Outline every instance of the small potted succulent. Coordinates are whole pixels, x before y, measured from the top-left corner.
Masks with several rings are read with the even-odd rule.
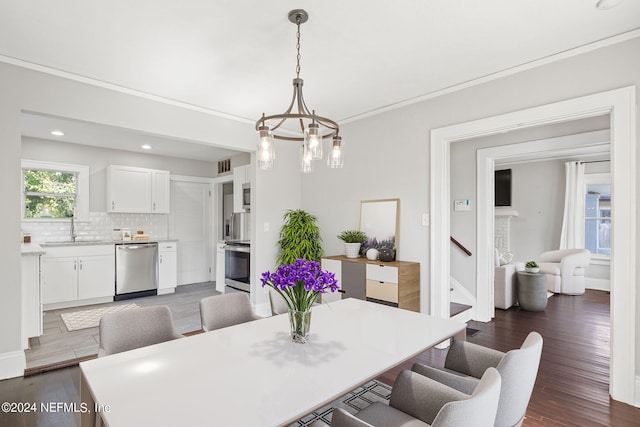
[[[538,273],[539,271],[539,265],[534,261],[527,261],[525,265],[525,271],[529,273]]]
[[[367,236],[365,232],[357,230],[346,230],[341,232],[337,237],[345,243],[345,250],[347,258],[357,258],[359,255],[361,244],[367,240]]]

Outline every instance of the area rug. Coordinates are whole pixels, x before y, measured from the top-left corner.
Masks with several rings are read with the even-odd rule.
[[[106,314],[110,313],[139,308],[139,306],[135,303],[128,303],[108,307],[104,307],[61,314],[61,317],[68,331],[74,331],[98,326],[101,317]]]
[[[340,407],[353,415],[362,409],[377,401],[385,403],[389,402],[391,391],[391,387],[376,380],[373,380],[350,392],[333,402],[315,411],[294,423],[288,427],[294,427],[309,426],[318,419],[330,425],[332,412],[335,407]]]

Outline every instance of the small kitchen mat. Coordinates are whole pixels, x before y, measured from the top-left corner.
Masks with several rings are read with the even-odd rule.
[[[99,325],[100,318],[105,314],[139,308],[139,306],[135,303],[126,303],[128,304],[123,304],[86,310],[67,313],[62,313],[61,317],[68,331],[72,331],[100,326]]]

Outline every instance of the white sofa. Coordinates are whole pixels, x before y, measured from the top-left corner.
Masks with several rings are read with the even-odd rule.
[[[505,264],[501,264],[499,255],[496,250],[496,259],[494,271],[494,304],[496,308],[507,309],[516,304],[517,296],[517,287],[516,289],[517,278],[516,271],[523,271],[525,267],[523,262],[512,262]]]
[[[559,293],[571,295],[580,295],[585,293],[585,277],[586,269],[590,262],[590,251],[583,249],[561,249],[542,253],[539,258],[540,272],[547,274],[548,291],[555,293]]]

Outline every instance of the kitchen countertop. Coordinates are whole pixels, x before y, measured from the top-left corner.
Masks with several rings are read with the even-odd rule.
[[[32,255],[42,255],[46,253],[46,252],[42,247],[42,246],[36,243],[24,243],[22,244],[21,245],[21,253],[23,256]]]
[[[177,239],[150,239],[148,240],[142,240],[138,241],[134,240],[128,241],[117,240],[119,241],[109,240],[83,240],[72,242],[73,241],[50,242],[40,243],[39,245],[43,248],[49,247],[72,246],[82,246],[99,245],[123,244],[153,243],[177,242]]]

